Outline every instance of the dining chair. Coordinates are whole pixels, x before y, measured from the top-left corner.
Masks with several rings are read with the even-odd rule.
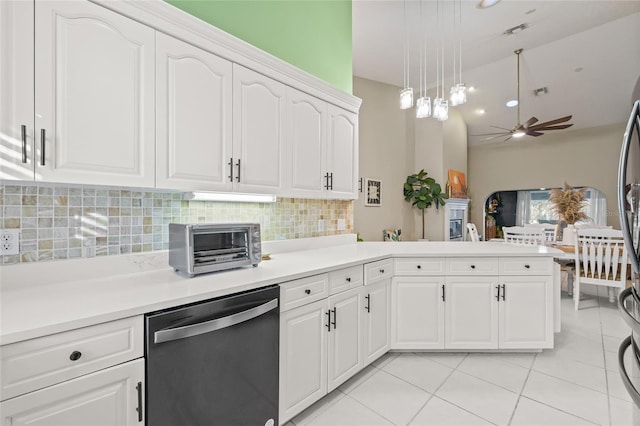
[[[574,299],[575,310],[586,307],[597,306],[596,299],[580,300],[581,284],[589,284],[600,286],[606,286],[608,290],[609,301],[613,303],[617,302],[617,293],[626,286],[628,257],[621,230],[608,229],[578,228],[576,232],[576,240],[574,249],[575,261],[575,274],[573,295]]]
[[[553,243],[557,241],[557,237],[558,229],[557,225],[548,223],[533,223],[524,225],[525,228],[534,228],[542,230],[544,239],[548,243]]]
[[[512,227],[503,227],[502,229],[504,237],[504,241],[507,243],[517,244],[538,245],[544,244],[544,237],[542,229],[535,227],[524,227],[514,226]]]
[[[470,238],[472,242],[479,242],[480,240],[476,225],[473,223],[467,223],[467,227],[469,235]]]

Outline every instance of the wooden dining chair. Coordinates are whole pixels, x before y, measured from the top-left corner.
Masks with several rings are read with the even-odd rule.
[[[502,227],[505,242],[515,244],[540,245],[544,244],[544,237],[542,229],[535,227],[524,227],[515,226],[511,227]]]
[[[581,284],[590,284],[598,286],[606,286],[608,290],[609,301],[615,303],[620,290],[626,286],[628,257],[621,230],[608,229],[576,228],[575,257],[574,302],[576,310],[586,307],[597,306],[597,301],[593,299],[580,301]]]

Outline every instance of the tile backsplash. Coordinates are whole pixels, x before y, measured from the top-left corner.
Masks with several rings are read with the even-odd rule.
[[[20,254],[0,256],[3,264],[10,264],[145,252],[168,249],[168,223],[239,222],[257,222],[261,224],[263,241],[353,233],[353,201],[281,198],[275,203],[237,203],[181,200],[182,192],[93,186],[14,183],[0,183],[0,223],[3,228],[20,229]],[[344,230],[338,230],[338,220],[344,220]],[[318,221],[323,220],[324,230],[318,232]]]

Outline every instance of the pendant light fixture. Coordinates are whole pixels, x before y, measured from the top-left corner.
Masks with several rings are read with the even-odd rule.
[[[459,22],[459,26],[456,25],[456,11],[455,0],[454,1],[453,6],[454,10],[453,14],[454,20],[454,49],[453,56],[454,60],[453,67],[453,84],[450,90],[450,100],[451,106],[457,106],[466,103],[467,99],[467,90],[466,86],[462,81],[461,71],[462,67],[461,63],[462,59],[462,7],[461,0],[459,0],[458,12]],[[458,38],[458,83],[456,83],[456,59],[455,38]]]
[[[425,118],[431,116],[431,97],[426,96],[427,84],[427,29],[428,27],[424,19],[423,8],[423,0],[420,0],[420,21],[423,28],[423,37],[421,38],[420,61],[420,96],[417,100],[416,105],[416,118]]]
[[[436,0],[437,10],[437,32],[440,37],[440,44],[436,55],[437,59],[436,63],[437,67],[436,89],[437,93],[433,103],[433,117],[440,121],[444,121],[448,119],[448,101],[444,99],[444,41],[443,30],[441,27],[441,15],[440,0]],[[440,82],[440,76],[442,79]]]
[[[409,55],[409,31],[407,19],[407,7],[406,0],[404,0],[404,28],[405,32],[404,51],[404,61],[403,59],[404,73],[403,77],[404,81],[403,89],[400,92],[400,109],[410,109],[413,105],[413,88],[409,87],[409,70],[410,66]]]

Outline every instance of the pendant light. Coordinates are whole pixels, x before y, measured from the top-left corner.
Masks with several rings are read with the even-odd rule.
[[[420,96],[417,100],[416,105],[416,118],[425,118],[431,116],[431,101],[430,97],[426,96],[427,84],[427,62],[426,58],[427,54],[427,29],[428,27],[424,19],[423,8],[423,0],[420,0],[420,21],[423,28],[423,36],[421,41],[420,58]]]
[[[462,82],[461,71],[462,67],[461,63],[462,59],[462,7],[461,0],[460,1],[458,9],[459,19],[459,27],[456,26],[456,17],[455,0],[453,5],[454,9],[454,32],[458,39],[458,56],[459,54],[458,66],[459,76],[458,83],[456,83],[456,63],[455,40],[454,41],[454,50],[453,54],[454,60],[453,74],[454,78],[453,84],[450,90],[450,100],[451,106],[457,106],[466,103],[467,99],[467,90],[466,85]]]
[[[448,101],[443,98],[444,94],[444,38],[441,26],[440,11],[440,0],[436,0],[437,8],[437,32],[440,36],[440,46],[437,50],[437,76],[436,80],[437,88],[437,94],[433,104],[433,117],[440,121],[444,121],[448,119]],[[440,83],[440,75],[442,79]]]
[[[406,0],[404,0],[404,28],[405,32],[404,51],[404,76],[403,74],[404,82],[403,88],[400,92],[400,109],[410,109],[413,105],[413,88],[409,87],[409,66],[410,68],[409,59],[409,30],[407,20],[407,9]]]

